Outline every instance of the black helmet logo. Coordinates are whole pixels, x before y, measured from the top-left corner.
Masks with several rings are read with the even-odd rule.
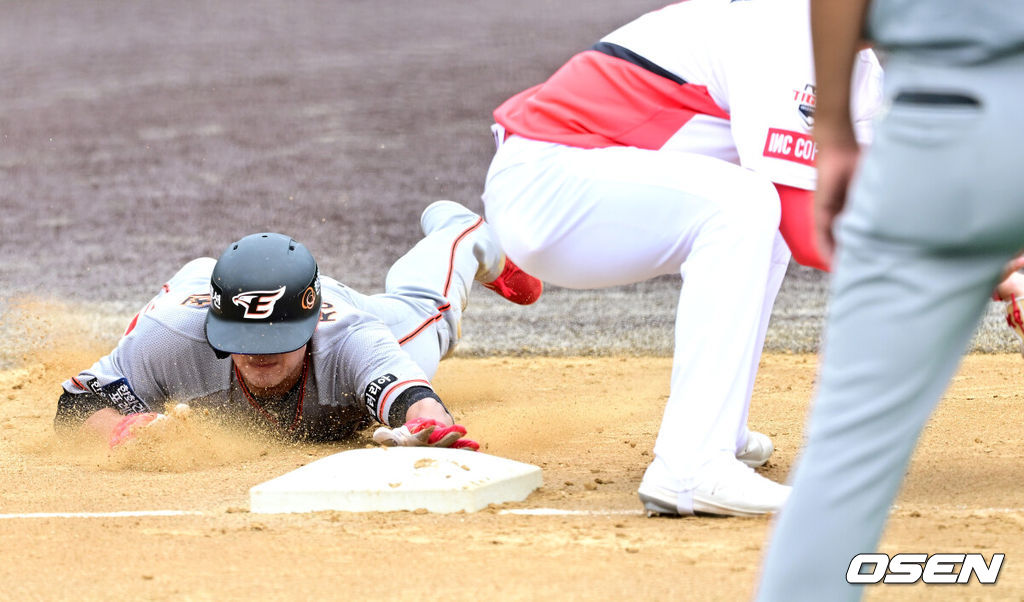
[[[246,319],[266,319],[273,315],[276,302],[284,295],[287,287],[283,286],[275,290],[263,291],[251,291],[243,292],[232,297],[232,304],[244,308],[245,312],[242,317]],[[310,309],[314,303],[306,304],[306,297],[303,296],[303,309]]]

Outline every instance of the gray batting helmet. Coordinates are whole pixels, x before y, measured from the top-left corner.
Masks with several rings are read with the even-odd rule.
[[[221,357],[231,354],[273,354],[290,352],[300,348],[311,339],[318,323],[321,304],[321,290],[317,264],[306,247],[285,235],[273,233],[260,233],[247,236],[230,245],[223,253],[214,268],[211,279],[212,302],[206,320],[206,334],[209,344]]]

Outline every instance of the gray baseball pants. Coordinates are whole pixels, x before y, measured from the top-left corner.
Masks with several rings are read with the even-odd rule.
[[[894,54],[886,67],[886,89],[892,107],[877,125],[875,142],[864,158],[837,231],[838,243],[818,387],[807,430],[806,445],[792,478],[794,492],[776,523],[763,568],[758,600],[857,600],[863,588],[846,584],[846,571],[855,554],[875,552],[892,504],[921,431],[954,374],[1006,263],[1024,244],[1024,57],[1019,56],[970,67],[923,65]]]

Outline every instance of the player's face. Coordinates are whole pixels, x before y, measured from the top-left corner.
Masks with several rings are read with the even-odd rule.
[[[232,360],[242,376],[247,386],[257,395],[281,395],[287,392],[301,377],[306,345],[294,351],[280,354],[248,355],[232,354]]]

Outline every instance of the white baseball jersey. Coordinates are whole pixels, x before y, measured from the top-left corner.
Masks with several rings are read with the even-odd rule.
[[[817,181],[814,166],[816,148],[810,133],[814,118],[815,90],[807,0],[687,0],[644,15],[609,34],[588,51],[577,54],[544,83],[513,96],[494,112],[495,120],[509,133],[531,139],[584,148],[619,146],[680,151],[723,159],[757,171],[776,183],[811,190]],[[862,142],[869,141],[868,123],[881,103],[881,69],[872,51],[862,51],[857,61],[852,109]]]
[[[427,374],[400,345],[396,336],[382,320],[366,311],[369,298],[330,278],[322,277],[322,306],[319,324],[310,342],[310,352],[301,382],[278,408],[267,406],[254,399],[242,385],[230,358],[218,359],[205,337],[205,320],[210,302],[210,279],[215,259],[199,258],[185,265],[132,322],[114,350],[88,369],[63,383],[64,391],[73,395],[91,392],[102,397],[121,413],[163,411],[166,402],[184,402],[199,408],[216,408],[220,413],[248,416],[272,428],[299,436],[334,439],[343,437],[370,417],[386,423],[391,404],[402,391],[414,386],[430,386]]]

